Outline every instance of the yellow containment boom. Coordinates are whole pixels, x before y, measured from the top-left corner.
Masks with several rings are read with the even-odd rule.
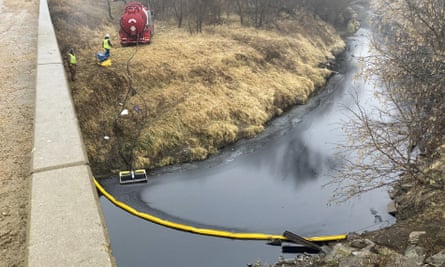
[[[194,227],[165,220],[162,219],[147,213],[141,212],[118,200],[106,191],[94,177],[94,182],[96,187],[102,195],[103,194],[111,203],[136,216],[154,223],[167,227],[178,230],[197,234],[231,239],[254,240],[279,240],[293,242],[283,235],[279,235],[260,233],[241,233],[224,231],[220,230],[201,228]],[[309,237],[305,237],[306,241],[317,242],[323,242],[343,240],[347,238],[347,235],[331,235],[329,236]]]

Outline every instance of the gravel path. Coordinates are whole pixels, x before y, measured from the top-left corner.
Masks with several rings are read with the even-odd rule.
[[[0,0],[0,12],[2,17],[0,21],[0,168],[1,172],[0,177],[0,266],[25,266],[26,250],[26,229],[29,211],[31,154],[32,148],[35,87],[38,22],[38,0]]]

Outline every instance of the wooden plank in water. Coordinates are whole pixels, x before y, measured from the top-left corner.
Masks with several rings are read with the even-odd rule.
[[[285,231],[283,235],[287,239],[297,244],[300,244],[310,248],[318,251],[322,251],[322,248],[316,244],[308,240],[289,231]]]

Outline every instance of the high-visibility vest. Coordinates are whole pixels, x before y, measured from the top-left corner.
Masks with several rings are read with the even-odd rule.
[[[111,47],[109,44],[109,39],[103,39],[103,48],[108,50],[112,48]]]
[[[77,64],[77,60],[74,54],[68,53],[68,54],[70,58],[70,64]]]

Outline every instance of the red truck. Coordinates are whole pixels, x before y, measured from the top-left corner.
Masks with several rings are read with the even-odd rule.
[[[138,44],[149,44],[151,40],[154,33],[154,29],[152,17],[153,17],[153,12],[150,7],[146,6],[139,2],[131,2],[126,5],[122,14],[120,21],[120,28],[119,32],[120,40],[120,44],[123,46]]]

